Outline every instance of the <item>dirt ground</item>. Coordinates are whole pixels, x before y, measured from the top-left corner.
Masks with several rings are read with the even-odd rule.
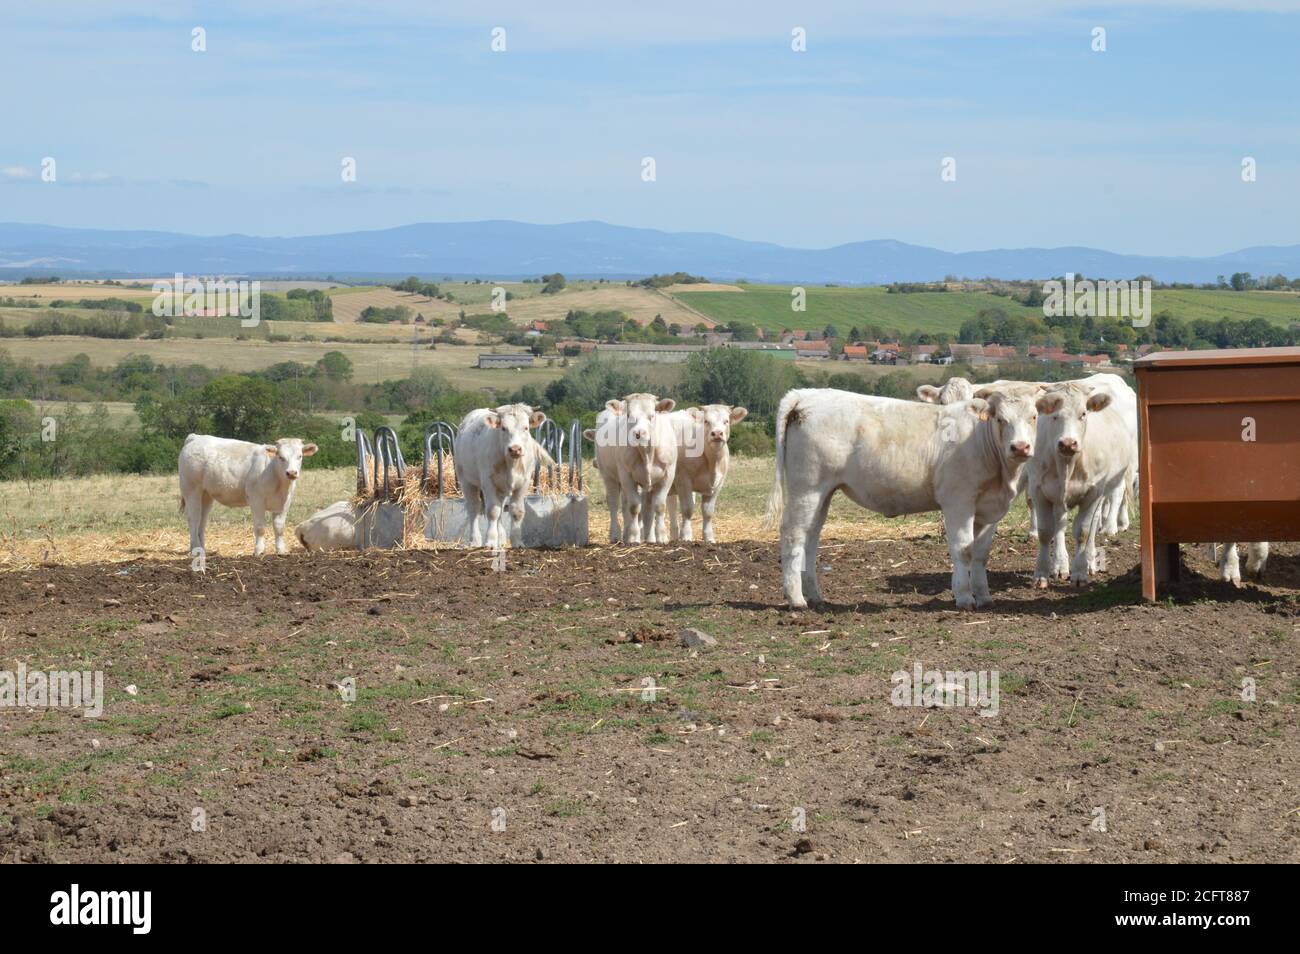
[[[792,614],[781,606],[774,543],[508,552],[505,573],[485,553],[457,551],[214,559],[203,577],[180,561],[37,568],[0,574],[0,668],[104,670],[105,714],[96,720],[66,709],[0,709],[0,859],[25,862],[390,861],[1277,862],[1300,861],[1300,547],[1277,546],[1266,585],[1236,589],[1209,579],[1203,555],[1187,552],[1193,572],[1158,605],[1137,604],[1136,545],[1131,536],[1110,548],[1112,574],[1084,590],[1030,588],[1031,547],[1000,539],[990,565],[995,605],[974,615],[952,609],[946,549],[940,539],[841,542],[822,548],[827,609]],[[894,706],[891,673],[923,669],[998,672],[998,714],[985,718],[975,708]],[[678,635],[690,626],[716,638],[716,648],[684,649]],[[1243,679],[1255,680],[1255,699],[1243,698]]]

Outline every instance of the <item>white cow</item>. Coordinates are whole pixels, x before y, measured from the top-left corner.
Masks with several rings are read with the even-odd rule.
[[[266,512],[271,511],[277,554],[287,553],[284,537],[285,520],[304,458],[316,454],[317,446],[295,438],[280,439],[273,444],[261,444],[190,433],[186,438],[178,457],[181,503],[189,524],[191,553],[204,548],[206,524],[214,501],[230,507],[247,507],[251,508],[255,540],[254,555],[262,555],[264,550],[263,536]]]
[[[1223,544],[1218,545],[1211,543],[1208,547],[1208,557],[1217,567],[1223,580],[1238,586],[1242,583],[1237,543]],[[1262,577],[1270,551],[1270,544],[1266,542],[1256,542],[1247,544],[1248,552],[1246,572],[1247,577]]]
[[[1112,396],[1113,406],[1120,414],[1127,429],[1132,447],[1131,456],[1132,466],[1126,480],[1114,489],[1104,505],[1103,514],[1104,532],[1112,537],[1128,529],[1130,525],[1129,511],[1131,503],[1136,496],[1136,483],[1138,459],[1138,432],[1137,395],[1119,374],[1101,372],[1082,379],[1077,379],[1079,383],[1092,390],[1105,390]]]
[[[597,442],[613,443],[617,448],[617,461],[622,504],[623,542],[633,544],[667,542],[667,497],[674,484],[677,464],[677,439],[667,415],[676,405],[672,399],[659,399],[649,393],[628,394],[623,400],[612,399],[605,404],[613,416],[608,427],[612,435],[597,434]]]
[[[596,427],[584,430],[583,436],[595,444],[594,462],[605,486],[610,525],[609,532],[609,543],[616,544],[622,541],[620,520],[621,502],[621,490],[618,461],[619,447],[616,441],[617,431],[617,419],[613,412],[607,408],[600,411],[596,419]]]
[[[941,387],[925,384],[918,386],[916,393],[919,399],[927,403],[940,404],[950,404],[968,400],[974,395],[974,387],[969,380],[962,377],[954,377],[949,379]]]
[[[781,516],[781,557],[786,598],[794,609],[821,602],[816,573],[816,548],[833,494],[840,489],[857,504],[887,516],[942,510],[953,566],[952,587],[958,608],[970,609],[990,603],[986,568],[995,530],[1017,493],[1021,471],[1033,454],[1035,407],[1029,393],[1007,392],[949,405],[935,405],[854,394],[830,389],[799,389],[787,393],[778,407],[775,480],[768,507],[769,523]]]
[[[1047,388],[1046,383],[1009,380],[999,380],[976,387],[964,378],[955,377],[948,380],[942,389],[929,385],[922,385],[917,388],[917,396],[926,403],[950,404],[971,399],[975,397],[986,400],[995,391],[1018,390],[1029,388],[1040,390]],[[1029,502],[1028,507],[1029,518],[1028,537],[1032,541],[1037,539],[1037,520],[1034,506]],[[1025,491],[1027,500],[1028,468],[1022,468],[1018,494]]]
[[[355,527],[358,516],[349,500],[341,500],[317,512],[295,527],[295,533],[301,545],[308,551],[325,551],[355,549]]]
[[[702,535],[704,542],[715,543],[713,522],[719,496],[726,478],[729,465],[729,441],[731,426],[746,418],[748,411],[743,407],[714,404],[673,412],[668,415],[678,439],[677,469],[672,494],[669,500],[669,523],[673,538],[689,541],[693,539],[692,519],[694,510],[694,492],[701,495]],[[676,511],[680,506],[680,526]]]
[[[530,428],[539,427],[545,420],[545,414],[524,404],[511,404],[492,409],[484,408],[470,411],[462,421],[455,440],[454,463],[457,481],[464,495],[471,528],[471,546],[484,546],[479,520],[480,513],[486,513],[488,527],[486,546],[492,549],[503,548],[501,517],[506,509],[512,515],[516,535],[520,532],[524,513],[523,503],[543,451],[530,434]]]
[[[1086,380],[1054,384],[1037,399],[1038,414],[1037,451],[1030,468],[1029,497],[1038,510],[1039,546],[1034,585],[1045,589],[1051,576],[1063,577],[1068,573],[1072,585],[1085,585],[1090,572],[1105,569],[1105,551],[1095,544],[1103,525],[1103,514],[1108,502],[1123,501],[1125,483],[1131,480],[1136,450],[1122,404],[1108,387],[1098,387]],[[1072,563],[1066,550],[1065,523],[1069,510],[1078,507],[1074,525],[1076,552]]]

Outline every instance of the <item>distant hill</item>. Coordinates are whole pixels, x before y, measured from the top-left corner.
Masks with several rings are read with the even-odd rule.
[[[422,223],[384,230],[298,237],[198,236],[167,232],[90,230],[19,224],[0,224],[0,275],[48,273],[90,275],[246,274],[261,277],[323,275],[523,278],[557,270],[571,277],[638,278],[652,274],[685,271],[720,281],[868,284],[938,280],[947,275],[1012,279],[1046,278],[1070,271],[1090,276],[1127,279],[1145,273],[1159,280],[1205,282],[1235,272],[1300,274],[1300,245],[1249,248],[1209,258],[1130,256],[1084,247],[1002,249],[955,253],[888,240],[861,241],[824,249],[797,249],[710,233],[674,233],[594,222],[539,225],[500,220],[456,223]]]

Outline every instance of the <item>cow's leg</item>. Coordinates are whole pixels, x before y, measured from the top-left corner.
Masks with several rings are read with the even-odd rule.
[[[510,536],[510,540],[512,547],[523,545],[522,526],[525,514],[524,502],[528,488],[527,482],[518,488],[511,496],[508,501],[508,510],[512,519],[512,524]]]
[[[1046,589],[1055,571],[1055,550],[1058,526],[1058,507],[1051,501],[1038,494],[1032,501],[1038,517],[1038,547],[1034,581],[1035,588]]]
[[[969,511],[964,510],[960,513],[951,509],[943,513],[946,537],[948,541],[953,568],[952,579],[952,588],[957,608],[963,610],[974,610],[976,605],[971,589],[972,579],[971,568],[975,535],[973,517]]]
[[[701,507],[702,517],[702,535],[705,542],[710,543],[716,542],[714,526],[714,519],[718,502],[719,492],[706,496],[702,495]]]
[[[650,505],[647,509],[650,526],[653,534],[650,538],[650,542],[661,543],[669,542],[667,523],[667,499],[672,487],[669,483],[655,489],[650,496]]]
[[[1262,578],[1268,557],[1270,544],[1266,542],[1248,543],[1248,555],[1246,573],[1248,577]]]
[[[1030,496],[1026,493],[1029,515],[1029,525],[1027,535],[1029,541],[1035,542],[1039,539],[1038,530],[1037,508]]]
[[[1055,523],[1055,532],[1052,538],[1052,555],[1054,575],[1057,579],[1064,580],[1069,578],[1069,552],[1067,546],[1068,508],[1062,506],[1054,507]]]
[[[641,517],[642,507],[641,489],[629,478],[621,480],[621,486],[623,506],[623,543],[635,545],[642,543],[642,521]]]
[[[265,549],[264,536],[266,517],[265,502],[260,498],[256,498],[250,495],[249,502],[252,514],[253,529],[255,538],[254,555],[259,556],[263,555]]]
[[[202,489],[195,489],[184,496],[184,506],[189,530],[190,542],[190,552],[204,547],[203,495]]]
[[[621,497],[619,481],[603,476],[605,486],[610,525],[609,532],[609,543],[618,544],[622,538],[620,523]]]
[[[477,548],[482,546],[483,539],[480,524],[480,516],[482,509],[482,502],[479,488],[475,485],[461,482],[461,486],[463,493],[470,530],[470,547]]]
[[[277,513],[272,513],[272,526],[274,531],[276,552],[279,555],[285,555],[288,551],[284,538],[284,534],[287,512],[287,504],[285,510]]]
[[[987,577],[987,562],[993,545],[997,522],[983,526],[978,525],[974,526],[974,537],[972,549],[971,574],[971,588],[976,607],[984,606],[992,602]]]
[[[1105,513],[1105,534],[1110,537],[1117,536],[1121,530],[1120,522],[1121,514],[1125,511],[1124,500],[1126,495],[1125,486],[1125,481],[1120,481],[1109,491]]]
[[[1218,567],[1222,581],[1229,582],[1238,587],[1241,583],[1238,545],[1234,543],[1224,544],[1223,551],[1218,560]]]
[[[813,515],[813,519],[806,532],[805,539],[805,561],[803,579],[805,594],[812,603],[820,604],[824,601],[821,594],[816,571],[821,532],[825,522],[834,491],[824,496]]]
[[[487,519],[486,547],[491,550],[502,549],[504,542],[502,538],[501,518],[504,510],[503,503],[491,486],[482,488],[484,509]]]
[[[784,591],[789,605],[795,609],[807,608],[809,597],[815,602],[821,601],[816,582],[816,552],[807,553],[809,531],[823,505],[823,491],[814,487],[788,499],[783,513],[780,537],[782,570]]]
[[[1096,567],[1096,539],[1101,527],[1101,511],[1107,496],[1102,493],[1094,493],[1080,504],[1074,527],[1076,550],[1071,566],[1070,581],[1072,585],[1081,586],[1087,583],[1089,572]]]
[[[685,541],[690,541],[694,539],[692,522],[694,515],[694,492],[688,489],[678,496],[681,523],[680,538]],[[703,538],[710,543],[711,525],[710,527],[711,513],[705,509],[704,523],[702,529]]]

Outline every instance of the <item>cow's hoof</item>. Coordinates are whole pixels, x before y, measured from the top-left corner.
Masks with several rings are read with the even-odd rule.
[[[1036,589],[1046,590],[1049,586],[1049,580],[1045,577],[1036,577],[1033,584]]]
[[[1034,531],[1030,531],[1027,535],[1027,540],[1032,543],[1037,543],[1039,540],[1038,532]]]
[[[808,608],[808,602],[805,600],[789,600],[788,605],[791,610],[804,610]]]
[[[1086,586],[1088,582],[1088,578],[1086,574],[1080,575],[1076,574],[1072,574],[1069,582],[1074,587],[1082,587]]]
[[[958,609],[964,611],[974,611],[976,608],[976,601],[971,597],[958,597],[955,602]]]

